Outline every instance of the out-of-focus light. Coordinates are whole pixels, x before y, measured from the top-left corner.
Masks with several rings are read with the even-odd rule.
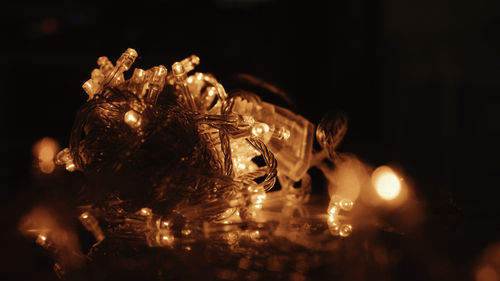
[[[345,237],[349,236],[352,232],[352,226],[349,224],[345,224],[341,226],[339,230],[339,234],[341,237]]]
[[[39,165],[40,170],[42,173],[49,174],[53,172],[55,168],[55,164],[52,162],[40,162]]]
[[[42,173],[49,174],[53,172],[55,168],[54,160],[59,149],[59,144],[53,138],[45,137],[36,143],[33,147],[33,152],[34,156],[38,161],[38,167]]]
[[[476,271],[475,278],[476,281],[498,281],[499,279],[499,277],[496,271],[492,266],[488,265],[485,265],[481,267]]]
[[[41,23],[41,29],[44,34],[49,35],[53,35],[58,33],[60,29],[60,24],[58,19],[54,18],[45,18]]]
[[[261,136],[265,133],[269,132],[270,128],[266,123],[257,123],[252,129],[251,131],[252,135],[257,136],[255,137],[259,137]]]
[[[395,172],[390,168],[386,166],[381,166],[374,171],[372,175],[372,183],[378,195],[382,198],[386,200],[392,200],[398,197],[401,191],[401,183],[399,178]]]

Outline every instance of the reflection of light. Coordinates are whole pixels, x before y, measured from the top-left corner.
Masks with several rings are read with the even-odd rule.
[[[374,171],[372,175],[372,182],[377,192],[380,197],[386,200],[391,200],[396,198],[400,193],[401,189],[401,185],[400,181],[398,177],[389,167],[385,166],[381,166]]]

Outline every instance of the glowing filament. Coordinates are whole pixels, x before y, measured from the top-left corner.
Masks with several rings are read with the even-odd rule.
[[[401,189],[401,185],[400,181],[398,177],[389,167],[385,166],[381,166],[374,171],[372,175],[372,182],[377,192],[380,197],[386,200],[392,200],[396,198],[400,193]]]

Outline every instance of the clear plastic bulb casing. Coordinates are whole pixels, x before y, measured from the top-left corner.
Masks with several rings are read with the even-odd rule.
[[[278,167],[278,171],[295,181],[299,181],[304,175],[309,167],[312,153],[312,145],[314,133],[314,126],[306,119],[284,108],[270,104],[266,102],[254,102],[241,99],[236,99],[232,111],[244,116],[251,116],[255,121],[251,129],[251,135],[264,141],[264,142],[274,154],[279,163]]]
[[[349,236],[352,232],[352,224],[340,222],[346,218],[340,214],[342,210],[343,211],[347,212],[351,211],[354,205],[353,201],[336,195],[332,195],[329,206],[327,212],[328,217],[327,219],[327,223],[329,227],[330,233],[335,236],[345,237]]]

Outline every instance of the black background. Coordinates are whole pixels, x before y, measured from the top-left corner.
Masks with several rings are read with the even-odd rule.
[[[500,2],[492,0],[477,1],[377,1],[361,0],[290,3],[270,0],[216,0],[202,4],[191,2],[155,4],[150,2],[72,5],[40,4],[34,5],[4,4],[0,13],[0,105],[2,180],[2,242],[8,252],[2,251],[6,272],[24,280],[37,275],[40,280],[53,278],[49,260],[28,241],[19,236],[16,228],[19,217],[49,193],[48,186],[39,189],[31,172],[31,147],[36,140],[48,135],[66,146],[75,112],[87,99],[80,85],[88,79],[98,57],[106,54],[113,62],[128,47],[136,48],[140,56],[133,66],[147,68],[160,64],[167,65],[194,53],[202,59],[198,71],[212,73],[223,82],[234,74],[247,73],[263,79],[285,90],[297,104],[297,111],[316,124],[327,111],[341,108],[350,118],[349,130],[340,150],[354,153],[370,165],[395,164],[402,167],[426,202],[428,209],[429,245],[448,267],[438,275],[416,274],[426,262],[418,259],[391,275],[395,279],[441,278],[452,279],[472,279],[475,260],[487,245],[500,239],[499,209],[495,192],[498,187],[500,131],[498,125],[500,118]]]

